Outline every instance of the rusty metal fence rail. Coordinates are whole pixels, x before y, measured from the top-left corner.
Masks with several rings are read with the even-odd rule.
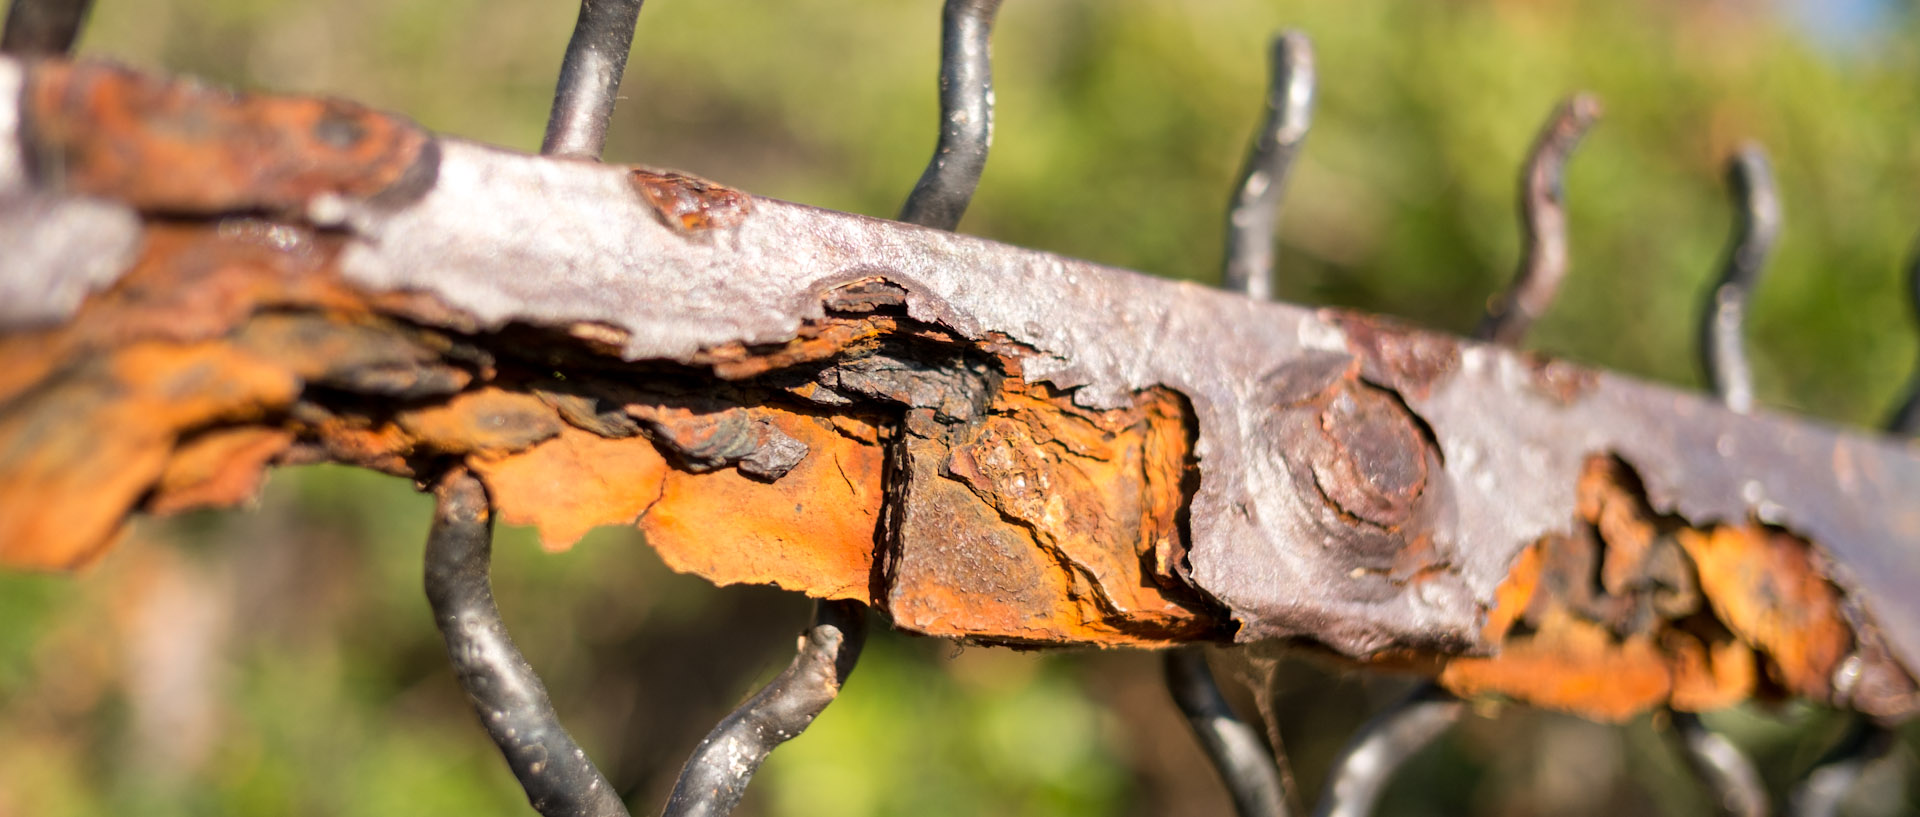
[[[531,524],[559,543],[601,524],[638,525],[671,566],[720,583],[769,583],[821,599],[792,668],[717,727],[688,762],[667,814],[726,814],[762,760],[830,704],[859,656],[867,606],[906,632],[1034,648],[1079,645],[1167,647],[1167,683],[1246,816],[1298,812],[1260,735],[1224,705],[1195,643],[1312,650],[1361,668],[1419,672],[1432,680],[1356,735],[1314,814],[1367,814],[1393,768],[1457,719],[1467,698],[1498,696],[1605,721],[1668,710],[1684,751],[1733,815],[1771,811],[1749,763],[1691,715],[1761,696],[1796,696],[1857,713],[1857,727],[1792,795],[1792,814],[1824,814],[1915,708],[1920,624],[1920,452],[1891,436],[1843,430],[1755,409],[1741,342],[1744,308],[1782,219],[1763,152],[1747,148],[1728,165],[1741,225],[1700,330],[1715,400],[1511,349],[1550,303],[1568,264],[1561,172],[1600,105],[1578,94],[1551,116],[1522,175],[1523,264],[1471,341],[1402,326],[1374,316],[1271,302],[1273,229],[1290,164],[1310,130],[1315,64],[1303,34],[1276,38],[1268,110],[1230,210],[1223,292],[952,234],[986,163],[994,113],[989,43],[998,0],[948,0],[943,18],[940,143],[895,223],[761,199],[683,174],[597,162],[640,3],[583,3],[540,158],[429,135],[407,120],[339,101],[243,95],[62,58],[86,4],[14,0],[0,76],[0,563],[58,569],[94,558],[129,514],[239,503],[270,464],[340,461],[432,483],[440,505],[427,549],[426,588],[461,683],[536,810],[548,815],[624,815],[626,808],[557,721],[539,680],[508,639],[487,585],[492,522]],[[594,485],[555,486],[577,468],[603,475]],[[1912,397],[1890,428],[1916,432]],[[80,439],[114,456],[75,457]]]

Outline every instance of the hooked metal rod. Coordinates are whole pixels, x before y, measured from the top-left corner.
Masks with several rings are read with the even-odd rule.
[[[608,127],[632,45],[637,19],[644,0],[582,0],[577,21],[565,52],[541,149],[541,154],[598,160],[604,149]]]
[[[1677,743],[1688,765],[1713,795],[1716,811],[1728,817],[1765,817],[1770,812],[1767,793],[1751,760],[1729,739],[1705,725],[1695,713],[1673,710],[1670,715]]]
[[[1315,817],[1364,817],[1371,814],[1391,778],[1403,764],[1451,727],[1464,712],[1465,704],[1459,698],[1431,683],[1425,683],[1363,725],[1342,752],[1333,769],[1314,813]]]
[[[1286,795],[1273,755],[1268,752],[1255,729],[1235,714],[1212,677],[1203,651],[1197,647],[1182,647],[1165,652],[1162,666],[1169,691],[1225,785],[1239,817],[1283,817],[1289,813]]]
[[[612,786],[559,723],[543,684],[513,643],[493,601],[489,577],[492,540],[492,514],[489,498],[480,480],[461,466],[448,471],[435,486],[436,510],[425,553],[425,588],[437,625],[446,642],[457,680],[466,692],[482,724],[507,761],[535,810],[545,817],[628,817],[627,811]]]
[[[0,53],[19,56],[58,56],[70,52],[78,38],[93,0],[12,0],[4,26],[0,31]]]
[[[703,740],[684,767],[663,814],[669,817],[707,817],[729,814],[738,803],[754,773],[776,747],[800,734],[835,698],[852,671],[863,648],[866,631],[866,606],[854,601],[824,601],[816,604],[813,622],[801,638],[797,656],[780,675],[717,725]]]
[[[1595,96],[1581,92],[1561,104],[1539,134],[1522,174],[1519,201],[1523,238],[1522,260],[1513,283],[1492,301],[1474,334],[1477,339],[1512,345],[1528,332],[1534,322],[1545,313],[1556,295],[1568,268],[1567,219],[1564,192],[1565,165],[1580,139],[1601,115],[1601,105]]]
[[[1752,375],[1745,349],[1744,332],[1748,303],[1783,225],[1780,199],[1765,150],[1755,143],[1742,146],[1727,164],[1727,181],[1736,212],[1736,226],[1721,276],[1713,291],[1700,325],[1703,366],[1715,392],[1731,410],[1742,413],[1751,411],[1754,400]]]
[[[947,230],[955,229],[968,206],[985,165],[992,139],[994,102],[990,49],[991,32],[1001,0],[946,0],[942,16],[942,53],[939,77],[940,129],[934,154],[900,212],[897,220]]]
[[[1270,68],[1265,117],[1243,166],[1229,209],[1222,287],[1262,300],[1274,299],[1274,244],[1277,218],[1292,165],[1309,130],[1315,95],[1315,64],[1310,40],[1300,31],[1287,31],[1274,38],[1270,47]]]

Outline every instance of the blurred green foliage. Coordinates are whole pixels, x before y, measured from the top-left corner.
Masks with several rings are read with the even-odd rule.
[[[1876,423],[1906,380],[1917,349],[1900,270],[1920,211],[1920,52],[1914,15],[1902,5],[1864,36],[1815,44],[1750,0],[1350,0],[1343,2],[1008,0],[996,34],[997,143],[964,232],[1203,283],[1216,275],[1226,193],[1260,109],[1267,36],[1297,26],[1315,38],[1321,83],[1317,120],[1282,215],[1279,293],[1289,301],[1361,307],[1463,332],[1517,261],[1517,165],[1553,102],[1576,88],[1598,92],[1609,113],[1574,158],[1569,177],[1573,270],[1559,305],[1533,334],[1535,347],[1676,384],[1696,385],[1693,326],[1731,224],[1719,163],[1744,138],[1768,146],[1784,193],[1788,229],[1752,311],[1752,343],[1761,402],[1850,424]],[[122,547],[82,578],[0,575],[0,815],[527,814],[521,796],[464,708],[416,587],[429,504],[397,481],[334,468],[281,473],[256,509],[141,524]],[[877,636],[840,702],[763,770],[744,811],[774,815],[1220,813],[1226,802],[1160,692],[1152,658],[1129,653],[1044,657]],[[657,0],[644,10],[608,159],[678,167],[765,195],[880,216],[893,215],[934,141],[937,2]],[[569,724],[643,814],[661,802],[681,759],[710,724],[786,662],[805,604],[768,590],[712,588],[666,571],[632,532],[601,531],[564,556],[542,554],[523,531],[503,531],[495,575],[502,607]],[[534,150],[573,10],[568,2],[199,0],[100,1],[83,52],[243,86],[335,94],[406,113],[445,133]],[[1497,720],[1477,719],[1409,769],[1387,805],[1394,814],[1694,814],[1706,803],[1646,722],[1624,732],[1511,710]],[[1332,751],[1391,686],[1299,668],[1281,699],[1297,772],[1311,794]],[[1757,752],[1776,786],[1812,761],[1833,720],[1796,711],[1741,711],[1715,719]],[[1867,793],[1907,811],[1902,775]]]

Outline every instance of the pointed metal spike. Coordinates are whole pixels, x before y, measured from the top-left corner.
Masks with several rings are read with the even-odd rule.
[[[1727,181],[1737,216],[1735,232],[1729,246],[1722,276],[1716,285],[1701,323],[1701,347],[1703,366],[1716,394],[1734,411],[1747,414],[1754,402],[1751,370],[1745,352],[1744,327],[1748,301],[1770,255],[1783,222],[1780,199],[1766,153],[1757,143],[1743,145],[1727,164]]]
[[[1284,817],[1289,813],[1284,789],[1275,759],[1262,744],[1257,731],[1235,714],[1215,683],[1203,652],[1197,647],[1183,647],[1164,652],[1164,670],[1168,689],[1227,788],[1239,817]]]
[[[1002,0],[946,0],[942,17],[942,57],[939,77],[941,125],[935,152],[899,214],[898,220],[945,230],[955,230],[971,199],[984,169],[992,139],[994,102],[990,42],[994,20]]]
[[[866,606],[854,601],[821,601],[816,604],[813,623],[800,640],[799,652],[789,667],[758,693],[727,716],[703,740],[683,769],[663,814],[667,817],[716,817],[729,814],[738,803],[754,773],[777,746],[799,735],[835,698],[854,667],[865,641]]]
[[[0,54],[31,57],[48,57],[68,54],[73,49],[92,5],[92,0],[12,0],[4,27],[0,32]]]
[[[1263,301],[1274,298],[1274,243],[1277,217],[1291,166],[1310,127],[1315,94],[1315,64],[1310,40],[1300,31],[1287,31],[1274,38],[1271,45],[1269,82],[1266,100],[1266,115],[1241,172],[1229,210],[1222,287]]]
[[[644,0],[582,0],[576,24],[566,49],[541,150],[542,154],[598,160],[604,150],[608,126],[631,49],[637,20]]]
[[[518,778],[533,808],[545,817],[627,817],[628,813],[609,783],[559,723],[542,682],[512,642],[492,598],[489,576],[492,540],[492,511],[482,482],[462,467],[445,474],[435,487],[436,511],[425,554],[425,588],[437,625],[444,638],[458,680],[487,731]]]
[[[1404,763],[1451,727],[1465,711],[1464,701],[1428,682],[1363,725],[1343,751],[1335,765],[1315,812],[1315,817],[1365,817],[1371,814],[1392,776]]]
[[[1751,760],[1730,740],[1707,726],[1694,713],[1671,711],[1670,716],[1677,742],[1688,764],[1713,795],[1718,813],[1730,817],[1766,817],[1770,810],[1767,793]]]
[[[1522,174],[1519,202],[1523,233],[1522,259],[1516,277],[1508,289],[1490,301],[1488,311],[1474,333],[1477,339],[1509,345],[1517,344],[1552,303],[1568,268],[1567,224],[1564,197],[1564,171],[1567,160],[1583,135],[1601,116],[1601,105],[1592,94],[1580,93],[1560,104],[1539,135]]]

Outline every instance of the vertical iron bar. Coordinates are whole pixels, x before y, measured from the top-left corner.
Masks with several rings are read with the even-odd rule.
[[[800,640],[799,653],[785,671],[715,727],[696,749],[682,771],[664,813],[668,817],[716,817],[729,814],[738,803],[754,773],[774,748],[800,734],[836,697],[855,664],[865,642],[866,606],[854,601],[824,601],[816,604],[814,621]]]
[[[488,734],[498,746],[536,811],[547,817],[627,817],[628,812],[602,774],[558,722],[543,684],[513,643],[493,601],[489,578],[492,538],[491,504],[481,481],[459,466],[444,475],[435,487],[436,511],[425,554],[425,588],[436,622],[446,642],[455,673]]]
[[[1768,796],[1757,771],[1748,757],[1726,737],[1710,729],[1695,714],[1676,710],[1669,713],[1682,752],[1689,766],[1713,794],[1717,813],[1732,817],[1766,817],[1770,812]]]
[[[61,56],[70,52],[78,38],[93,0],[12,0],[4,27],[0,32],[0,53],[14,56],[37,57]]]
[[[604,149],[608,125],[631,49],[637,20],[643,0],[582,0],[576,25],[566,49],[541,150],[541,154],[598,160]]]
[[[1393,774],[1409,759],[1446,731],[1464,712],[1464,701],[1428,682],[1364,724],[1343,751],[1332,772],[1315,812],[1315,817],[1365,817],[1371,814]]]
[[[1489,302],[1488,311],[1474,333],[1477,339],[1511,345],[1516,344],[1552,303],[1568,267],[1567,223],[1564,199],[1564,171],[1567,160],[1586,131],[1598,120],[1602,110],[1596,97],[1582,92],[1561,103],[1539,135],[1522,174],[1519,202],[1523,233],[1522,261],[1515,279],[1509,288]]]
[[[1750,143],[1741,147],[1728,163],[1727,181],[1736,212],[1736,227],[1723,270],[1701,322],[1702,363],[1715,392],[1731,410],[1741,413],[1750,412],[1754,399],[1752,376],[1745,350],[1744,327],[1748,301],[1770,255],[1782,223],[1781,203],[1766,154],[1759,145]]]
[[[1002,0],[946,0],[942,16],[942,57],[939,77],[941,124],[935,152],[900,212],[897,220],[947,230],[955,229],[969,204],[985,165],[992,139],[994,102],[990,52],[991,29]]]
[[[1256,730],[1236,716],[1214,681],[1202,650],[1197,647],[1180,647],[1164,653],[1164,672],[1170,692],[1227,788],[1239,817],[1283,817],[1288,814],[1284,789],[1274,759],[1262,743]]]
[[[1270,66],[1265,118],[1243,167],[1228,214],[1228,229],[1222,287],[1264,301],[1274,299],[1274,246],[1277,217],[1290,168],[1310,127],[1315,93],[1314,58],[1310,40],[1300,31],[1288,31],[1273,39],[1270,49]]]

